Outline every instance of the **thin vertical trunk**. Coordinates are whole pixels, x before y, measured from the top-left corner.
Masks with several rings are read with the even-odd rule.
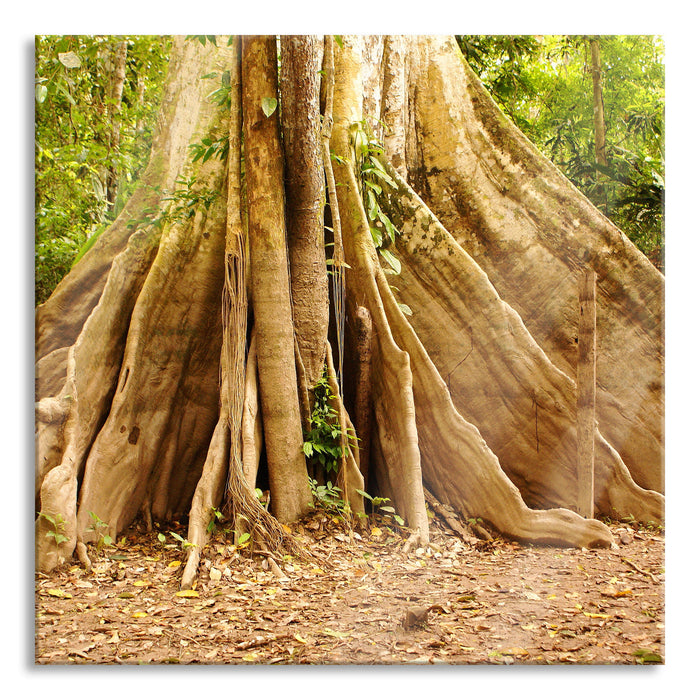
[[[595,158],[596,165],[607,166],[604,107],[602,89],[600,54],[599,42],[597,38],[590,38],[591,58],[591,68],[593,91],[594,130]],[[607,196],[606,189],[600,178],[600,172],[595,173],[597,195],[596,196],[598,206],[603,206],[603,210],[607,215]]]
[[[323,227],[323,214],[325,199],[320,133],[320,42],[310,36],[281,36],[281,74],[280,79],[281,117],[285,158],[286,210],[294,326],[307,386],[300,389],[310,391],[322,376],[328,325],[328,285],[325,259]]]
[[[110,80],[107,91],[107,146],[110,159],[106,166],[105,181],[105,196],[109,207],[113,206],[116,200],[118,177],[118,169],[112,157],[119,145],[121,128],[119,117],[126,74],[127,41],[121,41],[116,46],[107,64],[110,71]]]
[[[272,511],[281,522],[291,522],[301,517],[308,511],[311,498],[302,446],[303,441],[295,364],[294,339],[284,218],[283,157],[279,131],[277,111],[267,117],[262,108],[264,100],[277,97],[276,44],[274,36],[244,37],[242,66],[243,90],[242,94],[252,295],[258,345],[257,356],[261,403],[264,419],[264,431],[271,491]]]
[[[577,391],[577,485],[578,489],[577,508],[580,515],[590,518],[594,515],[594,467],[596,424],[595,414],[596,392],[596,272],[587,268],[582,275],[579,288],[579,306],[580,310],[578,344]]]
[[[590,39],[591,59],[591,68],[593,88],[594,106],[595,150],[596,164],[607,165],[606,151],[604,108],[601,78],[600,45],[597,38]]]

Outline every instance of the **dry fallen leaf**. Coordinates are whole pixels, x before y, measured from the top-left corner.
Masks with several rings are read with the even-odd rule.
[[[72,594],[56,589],[50,589],[46,592],[51,596],[59,598],[68,599],[72,598]]]
[[[182,590],[176,592],[175,595],[179,597],[190,598],[199,598],[199,593],[194,590]]]

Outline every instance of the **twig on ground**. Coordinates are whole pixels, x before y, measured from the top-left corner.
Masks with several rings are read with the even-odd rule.
[[[656,576],[650,572],[642,569],[637,565],[631,561],[623,557],[622,561],[629,565],[636,571],[641,574],[645,575],[651,578],[654,583],[658,583],[658,580]]]
[[[291,636],[289,632],[284,632],[262,638],[258,638],[237,644],[234,648],[237,650],[245,650],[266,645],[280,640],[285,639]]]

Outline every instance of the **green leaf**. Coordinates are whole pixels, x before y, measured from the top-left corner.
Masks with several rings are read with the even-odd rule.
[[[379,209],[377,201],[373,191],[368,189],[367,193],[367,197],[369,205],[368,210],[368,215],[371,220],[375,220],[378,215]]]
[[[334,39],[341,49],[343,49],[343,43],[341,35],[334,35]]]
[[[370,233],[371,233],[374,245],[378,248],[382,245],[383,241],[383,236],[381,232],[378,228],[374,227],[370,227]]]
[[[249,541],[251,536],[250,533],[244,533],[239,536],[238,541],[238,545],[242,545],[248,542]]]
[[[35,96],[36,102],[40,104],[44,102],[48,93],[48,90],[46,86],[41,84],[37,84],[35,88]]]
[[[264,115],[269,118],[275,111],[278,103],[276,98],[272,97],[266,97],[262,99],[261,105]]]
[[[399,302],[397,302],[397,305],[402,312],[407,316],[412,316],[412,312],[411,308],[407,305]]]
[[[380,248],[379,251],[380,255],[383,257],[393,270],[395,274],[401,274],[401,263],[388,249]]]
[[[659,654],[648,649],[639,649],[635,651],[634,650],[633,655],[638,657],[638,663],[642,664],[651,663],[663,663],[663,658]]]
[[[390,219],[378,208],[377,214],[379,219],[383,225],[392,243],[395,242],[395,235],[397,231]]]
[[[63,94],[70,103],[74,106],[77,104],[73,97],[62,85],[58,84],[56,84],[56,89]]]

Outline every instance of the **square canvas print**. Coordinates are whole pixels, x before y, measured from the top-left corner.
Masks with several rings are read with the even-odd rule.
[[[644,665],[665,663],[664,548],[664,41],[653,35],[348,35],[164,36],[41,35],[35,37],[36,664],[385,665]]]

